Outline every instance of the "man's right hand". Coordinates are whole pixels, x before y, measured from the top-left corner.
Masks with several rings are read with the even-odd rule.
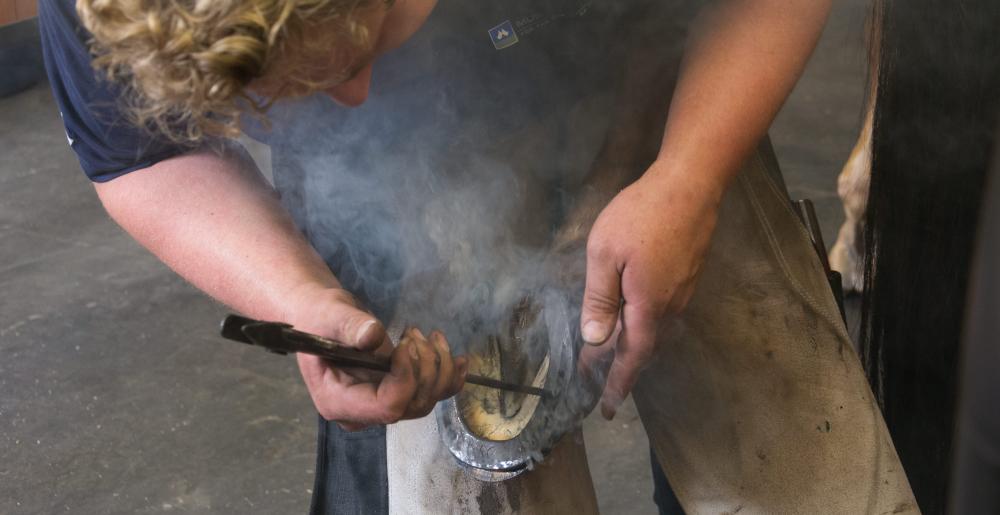
[[[334,368],[316,357],[298,355],[300,369],[319,414],[351,430],[427,415],[437,401],[452,395],[463,386],[467,363],[464,358],[453,359],[443,335],[433,333],[429,340],[416,330],[408,330],[394,351],[383,326],[370,314],[358,308],[352,296],[343,290],[318,253],[310,246],[250,158],[240,147],[229,146],[195,151],[166,160],[95,187],[107,211],[133,237],[195,286],[241,314],[256,319],[286,322],[301,330],[334,339],[355,348],[392,355],[392,370],[386,375]]]
[[[344,290],[328,288],[306,293],[288,317],[296,329],[324,336],[354,348],[391,356],[391,371],[383,375],[355,369],[343,369],[332,366],[320,357],[298,353],[299,368],[317,410],[326,420],[335,421],[346,430],[353,431],[374,425],[386,424],[426,416],[439,401],[455,395],[463,387],[468,365],[466,357],[452,357],[448,343],[441,332],[432,332],[428,338],[416,328],[407,329],[394,349],[383,325],[370,314],[358,308],[352,296]]]

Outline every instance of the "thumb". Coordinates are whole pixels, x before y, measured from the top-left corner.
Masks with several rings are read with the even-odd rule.
[[[595,253],[588,252],[587,263],[586,283],[581,314],[581,334],[585,342],[592,345],[601,345],[611,336],[618,320],[621,303],[621,276],[614,262],[609,259],[601,257]]]
[[[320,315],[324,321],[325,330],[322,334],[347,346],[363,350],[375,350],[385,341],[386,333],[384,326],[370,313],[356,307],[353,302],[339,301],[335,301],[327,305]]]

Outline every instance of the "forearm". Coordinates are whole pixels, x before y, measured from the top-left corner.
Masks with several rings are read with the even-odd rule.
[[[759,142],[797,80],[821,32],[831,0],[727,0],[703,9],[690,29],[687,50],[675,85],[677,63],[657,43],[659,27],[639,23],[632,34],[633,41],[626,56],[611,129],[562,229],[556,234],[556,247],[562,247],[585,238],[595,218],[615,194],[645,173],[650,178],[672,174],[688,188],[718,197],[752,149]]]
[[[288,322],[302,330],[327,337],[357,349],[388,354],[392,367],[383,378],[338,369],[316,356],[299,353],[296,360],[319,414],[351,430],[426,416],[438,401],[452,396],[462,387],[468,364],[464,358],[453,358],[442,334],[433,332],[429,339],[414,329],[403,333],[399,347],[392,347],[381,324],[371,314],[357,309],[322,260],[293,225],[291,217],[282,208],[275,194],[242,149],[230,149],[220,155],[205,150],[174,158],[95,187],[109,214],[133,237],[191,283],[218,300],[253,318]]]
[[[584,181],[575,191],[573,205],[555,236],[554,246],[558,249],[576,244],[584,240],[598,214],[619,191],[642,175],[657,156],[661,141],[677,67],[677,57],[651,43],[661,38],[658,25],[646,22],[634,25],[627,53],[623,58],[622,73],[615,91],[615,101],[608,131]]]
[[[204,150],[166,160],[151,167],[96,186],[99,197],[110,215],[135,239],[188,281],[214,298],[240,312],[256,318],[293,322],[297,299],[308,297],[310,290],[340,287],[331,272],[294,226],[290,217],[280,204],[275,193],[260,175],[250,158],[240,149],[228,149],[222,154]]]
[[[801,73],[820,35],[832,0],[726,0],[706,8],[699,16],[692,30],[685,58],[671,104],[657,161],[664,165],[651,168],[650,173],[667,174],[677,172],[691,175],[687,179],[720,195],[751,151],[764,135]]]

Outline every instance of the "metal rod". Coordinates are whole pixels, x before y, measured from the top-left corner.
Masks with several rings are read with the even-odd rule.
[[[299,352],[319,356],[337,366],[388,372],[391,367],[389,358],[359,351],[323,337],[295,330],[286,324],[259,321],[235,315],[228,315],[221,324],[221,335],[227,339],[261,347],[275,353],[284,354]],[[538,387],[510,383],[495,379],[473,374],[467,374],[465,382],[490,388],[551,398],[550,392]]]
[[[544,398],[551,398],[550,392],[541,388],[531,386],[514,384],[501,381],[483,376],[472,374],[466,374],[466,383],[476,384],[477,385],[496,389],[534,395]]]

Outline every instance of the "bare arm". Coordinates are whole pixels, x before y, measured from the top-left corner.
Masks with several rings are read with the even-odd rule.
[[[224,154],[203,150],[163,161],[151,167],[96,186],[97,193],[109,214],[135,239],[195,286],[221,302],[249,316],[266,320],[294,321],[300,310],[300,297],[309,297],[311,290],[339,288],[339,283],[320,258],[295,228],[290,217],[280,205],[277,197],[246,154],[235,148],[227,148]]]
[[[643,365],[651,358],[657,339],[657,326],[664,317],[682,310],[690,297],[716,222],[718,205],[729,182],[762,137],[797,80],[818,39],[830,7],[830,0],[725,0],[704,9],[693,26],[686,55],[671,103],[658,156],[642,177],[619,193],[597,218],[588,237],[586,287],[580,325],[585,340],[592,345],[581,358],[584,368],[602,360],[602,355],[614,355],[602,400],[602,412],[609,419],[631,390]],[[617,326],[621,331],[616,338],[611,337]]]
[[[352,429],[375,423],[385,423],[426,415],[438,400],[454,393],[461,385],[462,361],[453,362],[442,335],[435,333],[428,339],[417,331],[408,331],[395,351],[387,343],[384,327],[374,317],[358,308],[350,294],[343,290],[324,262],[294,226],[291,218],[246,153],[232,145],[220,153],[204,150],[176,157],[95,187],[108,213],[132,236],[183,277],[214,298],[247,315],[261,319],[287,322],[305,331],[317,333],[360,348],[392,352],[392,372],[379,382],[363,382],[311,356],[299,355],[299,366],[319,413]]]
[[[671,104],[659,158],[669,166],[686,170],[698,170],[698,174],[722,190],[763,136],[797,81],[821,33],[831,6],[831,0],[725,0],[706,8],[693,28],[681,73]]]

